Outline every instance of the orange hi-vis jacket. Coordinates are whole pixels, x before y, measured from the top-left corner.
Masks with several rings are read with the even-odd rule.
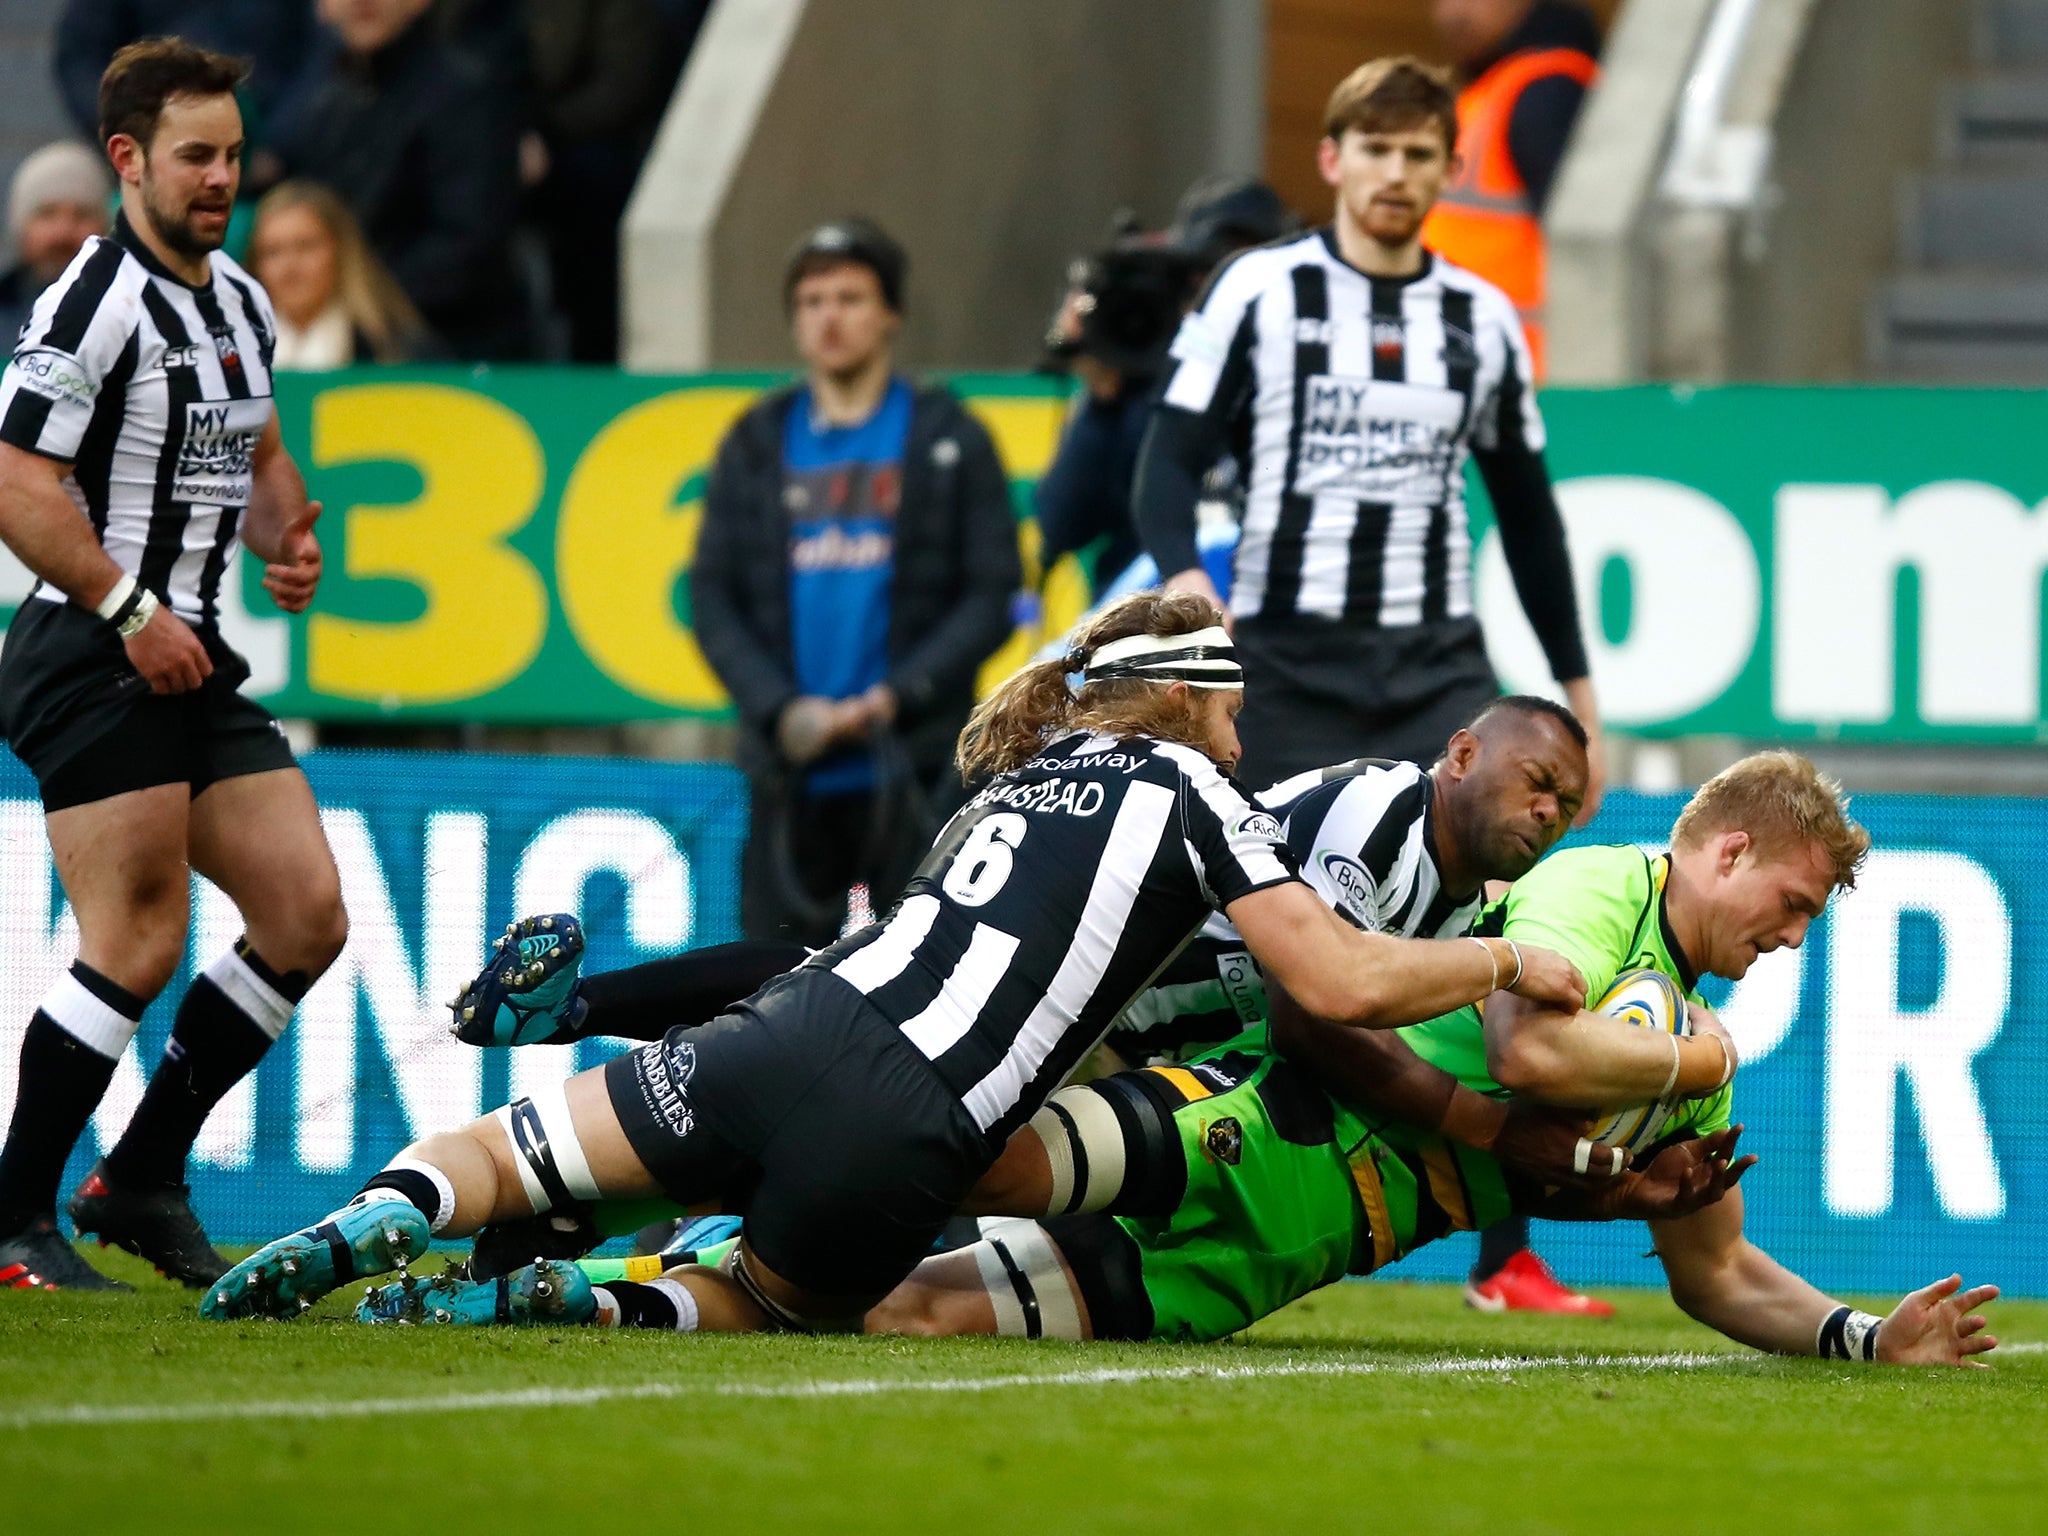
[[[1568,47],[1514,53],[1490,68],[1462,92],[1458,100],[1460,170],[1430,214],[1422,232],[1426,247],[1493,283],[1508,295],[1522,317],[1539,380],[1546,369],[1542,311],[1546,296],[1546,258],[1542,225],[1508,147],[1510,122],[1521,93],[1537,80],[1564,74],[1589,87],[1599,70],[1591,56]]]

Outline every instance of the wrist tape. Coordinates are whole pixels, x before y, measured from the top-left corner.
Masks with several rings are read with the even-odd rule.
[[[1817,1336],[1818,1355],[1824,1359],[1874,1361],[1877,1331],[1883,1319],[1873,1315],[1856,1311],[1845,1305],[1833,1310],[1821,1324]]]

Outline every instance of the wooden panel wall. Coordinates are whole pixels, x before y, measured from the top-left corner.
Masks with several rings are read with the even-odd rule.
[[[1409,53],[1442,62],[1429,21],[1429,0],[1268,0],[1266,162],[1268,179],[1297,210],[1314,222],[1327,218],[1329,194],[1314,169],[1314,146],[1321,133],[1321,115],[1331,90],[1358,63],[1387,53]],[[1588,0],[1605,25],[1619,9],[1623,0]]]

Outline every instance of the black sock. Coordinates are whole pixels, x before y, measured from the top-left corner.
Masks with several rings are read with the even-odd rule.
[[[443,1217],[443,1198],[433,1178],[415,1166],[388,1168],[372,1176],[358,1193],[359,1197],[374,1191],[395,1196],[412,1204],[427,1218],[430,1228],[437,1228]]]
[[[1479,1256],[1470,1276],[1472,1283],[1482,1283],[1498,1272],[1514,1254],[1529,1246],[1529,1230],[1527,1217],[1511,1216],[1492,1225],[1481,1233]]]
[[[247,947],[246,938],[193,982],[181,1005],[162,1058],[129,1125],[105,1161],[109,1172],[120,1184],[147,1189],[183,1185],[187,1158],[208,1114],[257,1064],[277,1038],[309,983],[302,972],[278,975]]]
[[[650,1041],[660,1040],[674,1026],[700,1024],[734,1007],[770,980],[804,961],[809,951],[795,942],[741,940],[610,972],[596,973],[583,978],[578,992],[588,1011],[577,1029],[581,1036],[608,1036]]]
[[[70,1023],[93,1037],[92,1045],[59,1022],[48,1009],[68,1014],[80,994],[61,983],[30,1022],[22,1044],[15,1106],[5,1146],[0,1149],[0,1238],[15,1236],[37,1218],[53,1216],[64,1165],[111,1079],[126,1039],[114,1044],[123,1022],[130,1037],[146,1003],[79,961],[70,968],[70,979],[85,989],[84,1013]]]
[[[601,1288],[609,1293],[619,1308],[619,1326],[677,1330],[681,1321],[681,1316],[674,1298],[664,1289],[650,1284],[622,1281],[607,1281]]]

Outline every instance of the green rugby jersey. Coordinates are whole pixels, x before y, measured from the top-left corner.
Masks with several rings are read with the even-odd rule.
[[[1476,931],[1550,949],[1573,962],[1586,978],[1588,1005],[1605,993],[1622,971],[1653,968],[1673,980],[1687,999],[1700,1003],[1696,975],[1671,934],[1663,906],[1669,857],[1651,855],[1629,844],[1562,849],[1539,863],[1485,913]],[[1476,1091],[1503,1098],[1507,1092],[1489,1076],[1480,1010],[1475,1004],[1400,1030],[1402,1038],[1421,1056]],[[1694,1102],[1670,1123],[1669,1130],[1705,1135],[1729,1125],[1733,1086]]]

